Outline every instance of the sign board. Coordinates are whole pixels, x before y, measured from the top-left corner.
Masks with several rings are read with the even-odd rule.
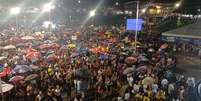
[[[170,36],[162,36],[162,41],[170,42],[183,43],[190,43],[196,45],[201,45],[201,39],[189,38],[180,37]]]
[[[142,29],[142,21],[143,23],[142,19],[138,19],[138,23],[136,28],[137,19],[127,19],[126,30],[136,30],[141,31]]]

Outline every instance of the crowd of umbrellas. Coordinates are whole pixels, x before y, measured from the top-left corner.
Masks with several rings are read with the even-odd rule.
[[[122,39],[118,39],[115,35],[110,35],[114,37],[109,37],[100,38],[99,42],[95,42],[97,37],[92,37],[88,42],[84,41],[73,41],[65,42],[65,44],[59,44],[58,42],[60,39],[55,35],[51,35],[51,37],[47,35],[40,33],[42,34],[20,35],[22,34],[16,35],[10,35],[4,36],[0,43],[0,51],[1,53],[0,62],[2,70],[0,74],[0,77],[3,78],[1,82],[1,88],[3,93],[7,92],[13,89],[15,86],[24,82],[32,82],[37,79],[41,76],[39,74],[41,70],[44,70],[44,68],[40,67],[37,63],[42,61],[49,66],[55,65],[55,62],[59,61],[60,59],[64,59],[71,58],[71,60],[75,60],[81,57],[80,55],[86,57],[85,61],[92,61],[97,59],[102,60],[111,60],[116,58],[115,53],[122,56],[119,58],[123,58],[125,63],[130,66],[122,69],[122,74],[128,76],[134,73],[139,73],[146,74],[150,67],[146,64],[150,62],[150,60],[146,54],[142,54],[136,51],[139,51],[134,49],[134,44],[138,44],[139,48],[144,45],[139,42],[132,42],[134,43],[129,42],[128,38]],[[74,68],[74,76],[79,77],[90,79],[93,75],[92,71],[88,68],[83,66],[80,68]],[[160,48],[157,50],[153,48],[149,48],[146,52],[152,53],[163,54],[164,49],[168,48],[168,44],[162,44]],[[147,85],[153,84],[155,82],[155,78],[148,76],[142,76],[142,84]],[[49,73],[56,70],[56,68],[52,69],[47,68]],[[106,32],[106,36],[108,36],[108,32]],[[137,62],[140,65],[136,65]],[[4,80],[8,80],[5,83]]]

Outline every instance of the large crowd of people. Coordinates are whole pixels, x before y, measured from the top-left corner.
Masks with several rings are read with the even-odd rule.
[[[69,29],[68,32],[46,33],[41,32],[19,33],[15,33],[9,30],[1,33],[1,41],[0,46],[1,56],[0,65],[3,69],[1,75],[1,85],[7,84],[11,87],[2,87],[1,91],[3,92],[1,99],[5,101],[185,101],[185,99],[194,99],[190,96],[186,96],[190,87],[195,85],[195,82],[193,78],[187,80],[184,76],[175,74],[175,70],[177,63],[176,57],[168,49],[168,44],[164,43],[148,43],[140,38],[138,38],[142,41],[136,42],[132,34],[126,34],[122,28],[112,27],[99,27],[92,26],[85,28],[83,28],[77,32],[73,29]]]

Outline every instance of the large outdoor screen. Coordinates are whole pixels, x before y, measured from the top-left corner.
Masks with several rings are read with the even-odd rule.
[[[138,31],[141,31],[142,30],[142,22],[143,22],[142,19],[138,19],[138,28],[136,27],[136,22],[137,22],[137,20],[136,19],[127,19],[126,30],[138,30]],[[136,29],[137,28],[137,29]]]

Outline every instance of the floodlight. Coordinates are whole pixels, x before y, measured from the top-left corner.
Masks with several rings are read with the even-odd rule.
[[[43,7],[42,11],[45,12],[49,12],[56,7],[53,5],[52,5],[51,1],[50,3],[45,4]]]
[[[90,17],[96,16],[95,15],[95,10],[90,11],[90,15],[89,13]]]
[[[19,7],[15,7],[10,9],[10,13],[16,15],[20,13],[21,9]]]

